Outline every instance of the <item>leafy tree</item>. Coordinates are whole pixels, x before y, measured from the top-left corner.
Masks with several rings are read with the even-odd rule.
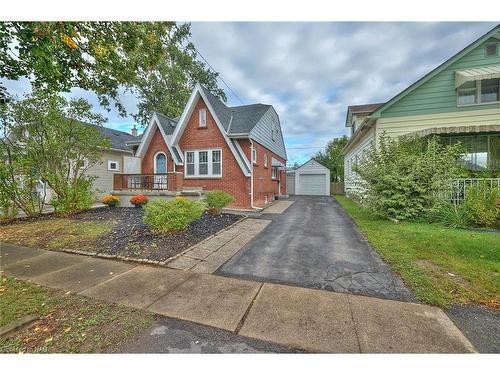
[[[353,169],[361,177],[359,189],[365,197],[364,203],[377,214],[402,220],[414,220],[434,209],[440,205],[443,197],[450,188],[450,180],[460,176],[464,169],[461,159],[463,148],[460,143],[448,146],[440,143],[438,137],[422,138],[414,136],[405,136],[397,138],[388,138],[384,133],[379,140],[379,145],[368,150],[358,163]]]
[[[326,167],[330,169],[331,182],[339,182],[343,181],[344,175],[344,162],[343,158],[342,151],[348,141],[348,137],[344,136],[339,138],[335,138],[329,141],[324,151],[320,151],[315,155],[314,159]]]
[[[92,182],[95,177],[87,175],[87,170],[99,161],[102,150],[110,147],[109,140],[103,138],[97,128],[84,122],[89,122],[99,125],[103,123],[104,117],[91,113],[91,104],[83,99],[67,100],[60,96],[37,91],[18,101],[13,101],[3,108],[2,126],[4,135],[0,143],[0,155],[4,155],[5,162],[0,172],[0,186],[8,191],[14,204],[30,216],[41,214],[43,207],[43,199],[35,194],[35,185],[41,181],[47,184],[56,194],[54,205],[59,211],[68,212],[88,208],[93,201]]]
[[[186,98],[186,91],[193,86],[193,82],[197,80],[204,84],[216,95],[225,100],[224,92],[218,88],[216,81],[217,74],[206,69],[204,65],[196,60],[196,50],[190,41],[190,24],[177,25],[173,22],[0,22],[0,77],[12,80],[17,80],[23,77],[29,79],[34,89],[41,89],[53,92],[69,92],[74,86],[96,93],[102,106],[109,109],[112,101],[122,115],[127,114],[119,96],[122,90],[129,90],[138,93],[140,102],[137,116],[144,124],[147,111],[155,110],[162,111],[171,116],[179,113]],[[0,99],[5,96],[5,90],[0,83]]]

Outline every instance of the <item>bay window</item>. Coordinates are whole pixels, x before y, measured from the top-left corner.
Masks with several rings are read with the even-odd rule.
[[[186,162],[185,175],[187,177],[198,177],[202,178],[207,177],[222,177],[222,149],[209,149],[207,150],[200,150],[186,151],[185,158]]]

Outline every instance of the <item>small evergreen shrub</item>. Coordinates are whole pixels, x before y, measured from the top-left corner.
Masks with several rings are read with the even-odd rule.
[[[224,191],[220,190],[216,190],[205,193],[205,201],[207,206],[210,211],[216,214],[220,214],[222,209],[232,202],[236,199],[231,195]]]
[[[472,222],[470,213],[466,205],[462,203],[463,204],[444,204],[440,206],[437,210],[436,221],[446,226],[453,228],[469,228]]]
[[[202,216],[205,208],[202,202],[187,199],[183,197],[178,197],[173,200],[156,199],[151,201],[145,206],[144,213],[144,223],[146,224],[152,229],[159,232],[172,232],[185,230],[192,222]]]
[[[491,227],[500,217],[500,210],[497,205],[497,202],[500,198],[500,187],[491,187],[488,183],[484,182],[473,185],[467,187],[465,202],[464,204],[470,216],[472,223],[477,226],[484,227]]]

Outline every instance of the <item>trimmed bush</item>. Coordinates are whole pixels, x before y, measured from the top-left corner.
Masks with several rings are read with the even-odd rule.
[[[222,209],[232,202],[236,199],[231,195],[221,190],[215,190],[205,193],[205,201],[207,206],[210,211],[216,214],[220,214]]]
[[[144,223],[146,224],[152,229],[159,232],[172,232],[185,230],[189,225],[191,223],[202,216],[205,209],[204,205],[201,202],[187,199],[182,197],[178,197],[173,200],[156,199],[149,202],[144,209]]]

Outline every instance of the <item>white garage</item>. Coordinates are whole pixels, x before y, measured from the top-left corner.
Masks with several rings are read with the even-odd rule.
[[[287,173],[287,189],[288,194],[303,195],[319,195],[321,196],[330,195],[330,170],[313,159],[312,159],[307,162],[295,170]],[[293,181],[293,183],[288,183],[288,181]]]

